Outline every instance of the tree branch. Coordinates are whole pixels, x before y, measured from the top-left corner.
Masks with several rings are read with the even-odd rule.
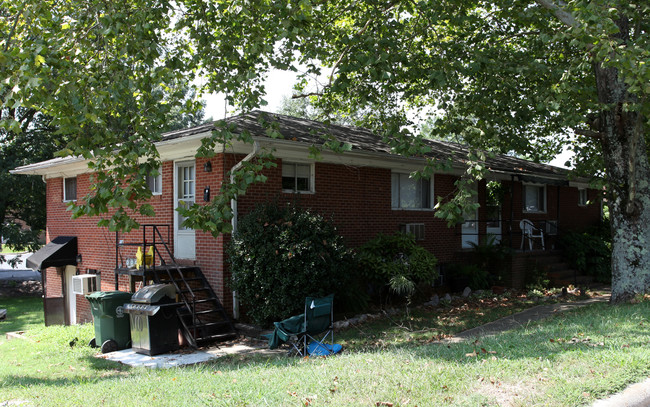
[[[595,139],[600,140],[603,136],[601,132],[591,130],[574,128],[573,131],[576,135],[584,136],[586,137]]]
[[[563,1],[559,0],[557,5],[554,0],[535,0],[539,5],[551,11],[555,16],[555,17],[567,26],[576,28],[582,26],[575,18],[572,14],[567,11],[562,7],[566,5]]]
[[[19,20],[23,13],[23,11],[20,11],[16,16],[14,20],[13,25],[10,32],[9,32],[5,46],[5,48],[4,52],[8,52],[10,44],[13,37]],[[20,9],[24,9],[25,5],[24,1]]]
[[[290,97],[293,99],[297,99],[306,98],[312,96],[317,96],[319,97],[323,95],[322,91],[318,91],[316,92],[304,93],[293,95]],[[323,89],[328,88],[332,85],[325,85]]]
[[[343,51],[340,55],[338,59],[333,66],[332,69],[329,79],[329,83],[328,87],[332,85],[334,75],[336,70],[338,66],[341,62],[344,57],[349,51],[350,50],[352,45],[350,43]],[[370,19],[368,20],[367,20],[363,28],[358,31],[354,36],[356,37],[364,33],[368,28],[372,20]]]

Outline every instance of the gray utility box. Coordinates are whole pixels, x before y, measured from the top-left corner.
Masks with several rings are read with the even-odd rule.
[[[143,288],[135,293],[131,299],[132,302],[124,305],[124,312],[130,315],[130,321],[132,348],[137,353],[149,355],[154,355],[173,351],[179,348],[178,335],[178,322],[177,311],[178,305],[175,301],[176,293],[174,286],[170,284],[154,284]]]

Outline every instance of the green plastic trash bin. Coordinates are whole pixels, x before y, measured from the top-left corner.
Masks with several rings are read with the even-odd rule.
[[[101,291],[94,292],[86,296],[90,304],[94,321],[95,337],[90,343],[91,346],[100,346],[102,353],[110,352],[130,347],[131,342],[129,316],[123,312],[123,305],[131,301],[132,293],[117,291]]]

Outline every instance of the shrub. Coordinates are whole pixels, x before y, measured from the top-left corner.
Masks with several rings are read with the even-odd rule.
[[[562,235],[560,242],[568,261],[577,271],[594,277],[596,281],[603,283],[607,283],[611,282],[611,238],[608,226],[604,226],[582,233],[570,232]]]
[[[498,284],[502,282],[510,272],[510,262],[513,250],[508,246],[502,242],[497,242],[495,236],[490,235],[483,239],[481,244],[470,243],[474,250],[473,257],[473,264],[477,265],[479,269],[484,270],[489,274],[490,284]]]
[[[490,274],[485,270],[474,264],[450,264],[447,268],[445,275],[445,278],[451,291],[456,292],[464,291],[465,287],[469,287],[473,290],[486,289],[490,287]]]
[[[369,241],[359,249],[357,258],[361,268],[361,273],[367,282],[383,291],[388,289],[401,296],[410,297],[415,291],[417,286],[423,284],[432,284],[438,276],[437,266],[437,260],[433,254],[415,243],[415,237],[411,234],[397,233],[392,235],[381,234]]]
[[[335,227],[321,216],[291,205],[262,204],[240,220],[237,233],[233,237],[228,252],[232,275],[232,286],[237,292],[245,312],[255,323],[264,324],[284,319],[303,311],[305,296],[323,296],[333,293],[340,294],[349,289],[349,272],[353,259],[351,251],[345,246]]]

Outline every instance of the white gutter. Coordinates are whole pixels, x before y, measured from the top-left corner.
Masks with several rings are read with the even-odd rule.
[[[244,163],[249,161],[256,156],[260,149],[259,141],[254,141],[253,150],[243,159],[232,167],[230,171],[230,183],[234,185],[234,173],[242,167]],[[233,215],[231,220],[232,230],[232,236],[237,230],[238,216],[237,201],[237,197],[231,199],[231,208]],[[237,293],[236,291],[233,291],[233,316],[235,319],[239,319],[239,303]]]

